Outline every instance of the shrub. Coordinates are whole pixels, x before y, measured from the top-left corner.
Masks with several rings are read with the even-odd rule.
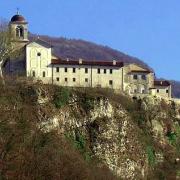
[[[67,88],[63,87],[59,87],[57,91],[54,96],[53,101],[56,107],[56,108],[60,108],[66,105],[67,104],[68,104],[70,96],[70,90]]]
[[[71,143],[75,148],[76,149],[81,153],[86,161],[89,162],[91,161],[91,153],[88,149],[85,137],[81,134],[78,132],[76,132],[75,135],[75,137],[70,133],[65,134],[65,136]]]
[[[93,109],[94,105],[94,98],[90,97],[86,95],[85,94],[84,98],[81,99],[81,104],[84,110],[87,112],[92,109]]]
[[[92,90],[90,93],[88,89],[84,88],[82,89],[76,89],[75,92],[76,93],[78,98],[78,102],[85,111],[88,112],[92,109],[94,108],[94,102],[95,98],[99,95],[95,94],[92,94]]]
[[[148,162],[150,166],[154,166],[156,161],[154,150],[152,146],[148,146],[146,150],[148,158]]]
[[[176,143],[176,137],[177,139],[176,134],[175,132],[168,132],[166,136],[167,136],[169,141],[171,145],[175,145]]]

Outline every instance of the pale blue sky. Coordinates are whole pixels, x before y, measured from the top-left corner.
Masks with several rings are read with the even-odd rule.
[[[29,23],[29,29],[32,33],[43,34],[53,36],[82,39],[94,42],[99,44],[106,45],[141,59],[147,63],[156,71],[156,76],[171,79],[180,80],[180,0],[50,0],[0,0],[0,16],[9,19],[16,12],[16,8],[19,7],[21,14],[25,16]]]

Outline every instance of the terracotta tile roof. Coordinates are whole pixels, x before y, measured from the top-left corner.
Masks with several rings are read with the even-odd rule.
[[[154,86],[170,86],[171,85],[169,81],[163,80],[155,80],[154,82]]]
[[[153,71],[147,70],[132,70],[131,73],[151,73]]]
[[[76,60],[68,60],[56,59],[52,59],[52,62],[50,62],[54,65],[59,65],[57,64],[62,65],[82,65],[97,66],[110,66],[119,67],[123,67],[124,65],[124,63],[119,61],[113,62],[115,61],[101,61],[93,60],[95,61],[90,61],[80,60],[82,61]]]

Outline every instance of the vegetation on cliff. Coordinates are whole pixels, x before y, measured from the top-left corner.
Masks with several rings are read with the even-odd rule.
[[[133,99],[121,94],[116,94],[108,89],[86,89],[82,88],[76,89],[67,88],[49,85],[44,85],[40,83],[33,83],[28,80],[6,80],[6,86],[1,86],[0,95],[0,174],[1,179],[88,179],[128,179],[140,179],[144,178],[151,179],[161,179],[174,178],[180,174],[180,165],[178,159],[180,156],[180,119],[179,121],[180,108],[175,104],[148,97],[144,99]]]
[[[83,157],[82,152],[78,150],[84,148],[83,140],[75,141],[71,141],[69,137],[63,135],[58,133],[58,130],[54,129],[47,131],[45,125],[47,121],[46,116],[52,114],[53,104],[49,104],[44,107],[40,106],[37,101],[38,98],[37,93],[39,85],[31,85],[24,82],[17,82],[13,80],[7,81],[5,86],[1,86],[0,95],[0,162],[0,179],[49,179],[47,180],[54,179],[96,179],[116,179],[105,165],[97,166],[97,159],[91,160],[91,164]],[[49,87],[49,91],[53,91],[57,88]],[[58,109],[60,104],[54,102]],[[76,144],[76,147],[73,145]]]

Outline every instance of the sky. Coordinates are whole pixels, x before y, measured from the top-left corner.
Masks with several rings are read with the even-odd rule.
[[[154,69],[157,77],[172,80],[180,80],[180,0],[49,0],[0,0],[0,17],[5,18],[8,20],[16,13],[16,9],[19,8],[21,13],[29,23],[29,30],[31,33],[61,37],[85,40],[108,46],[130,55],[138,58],[144,61]]]

